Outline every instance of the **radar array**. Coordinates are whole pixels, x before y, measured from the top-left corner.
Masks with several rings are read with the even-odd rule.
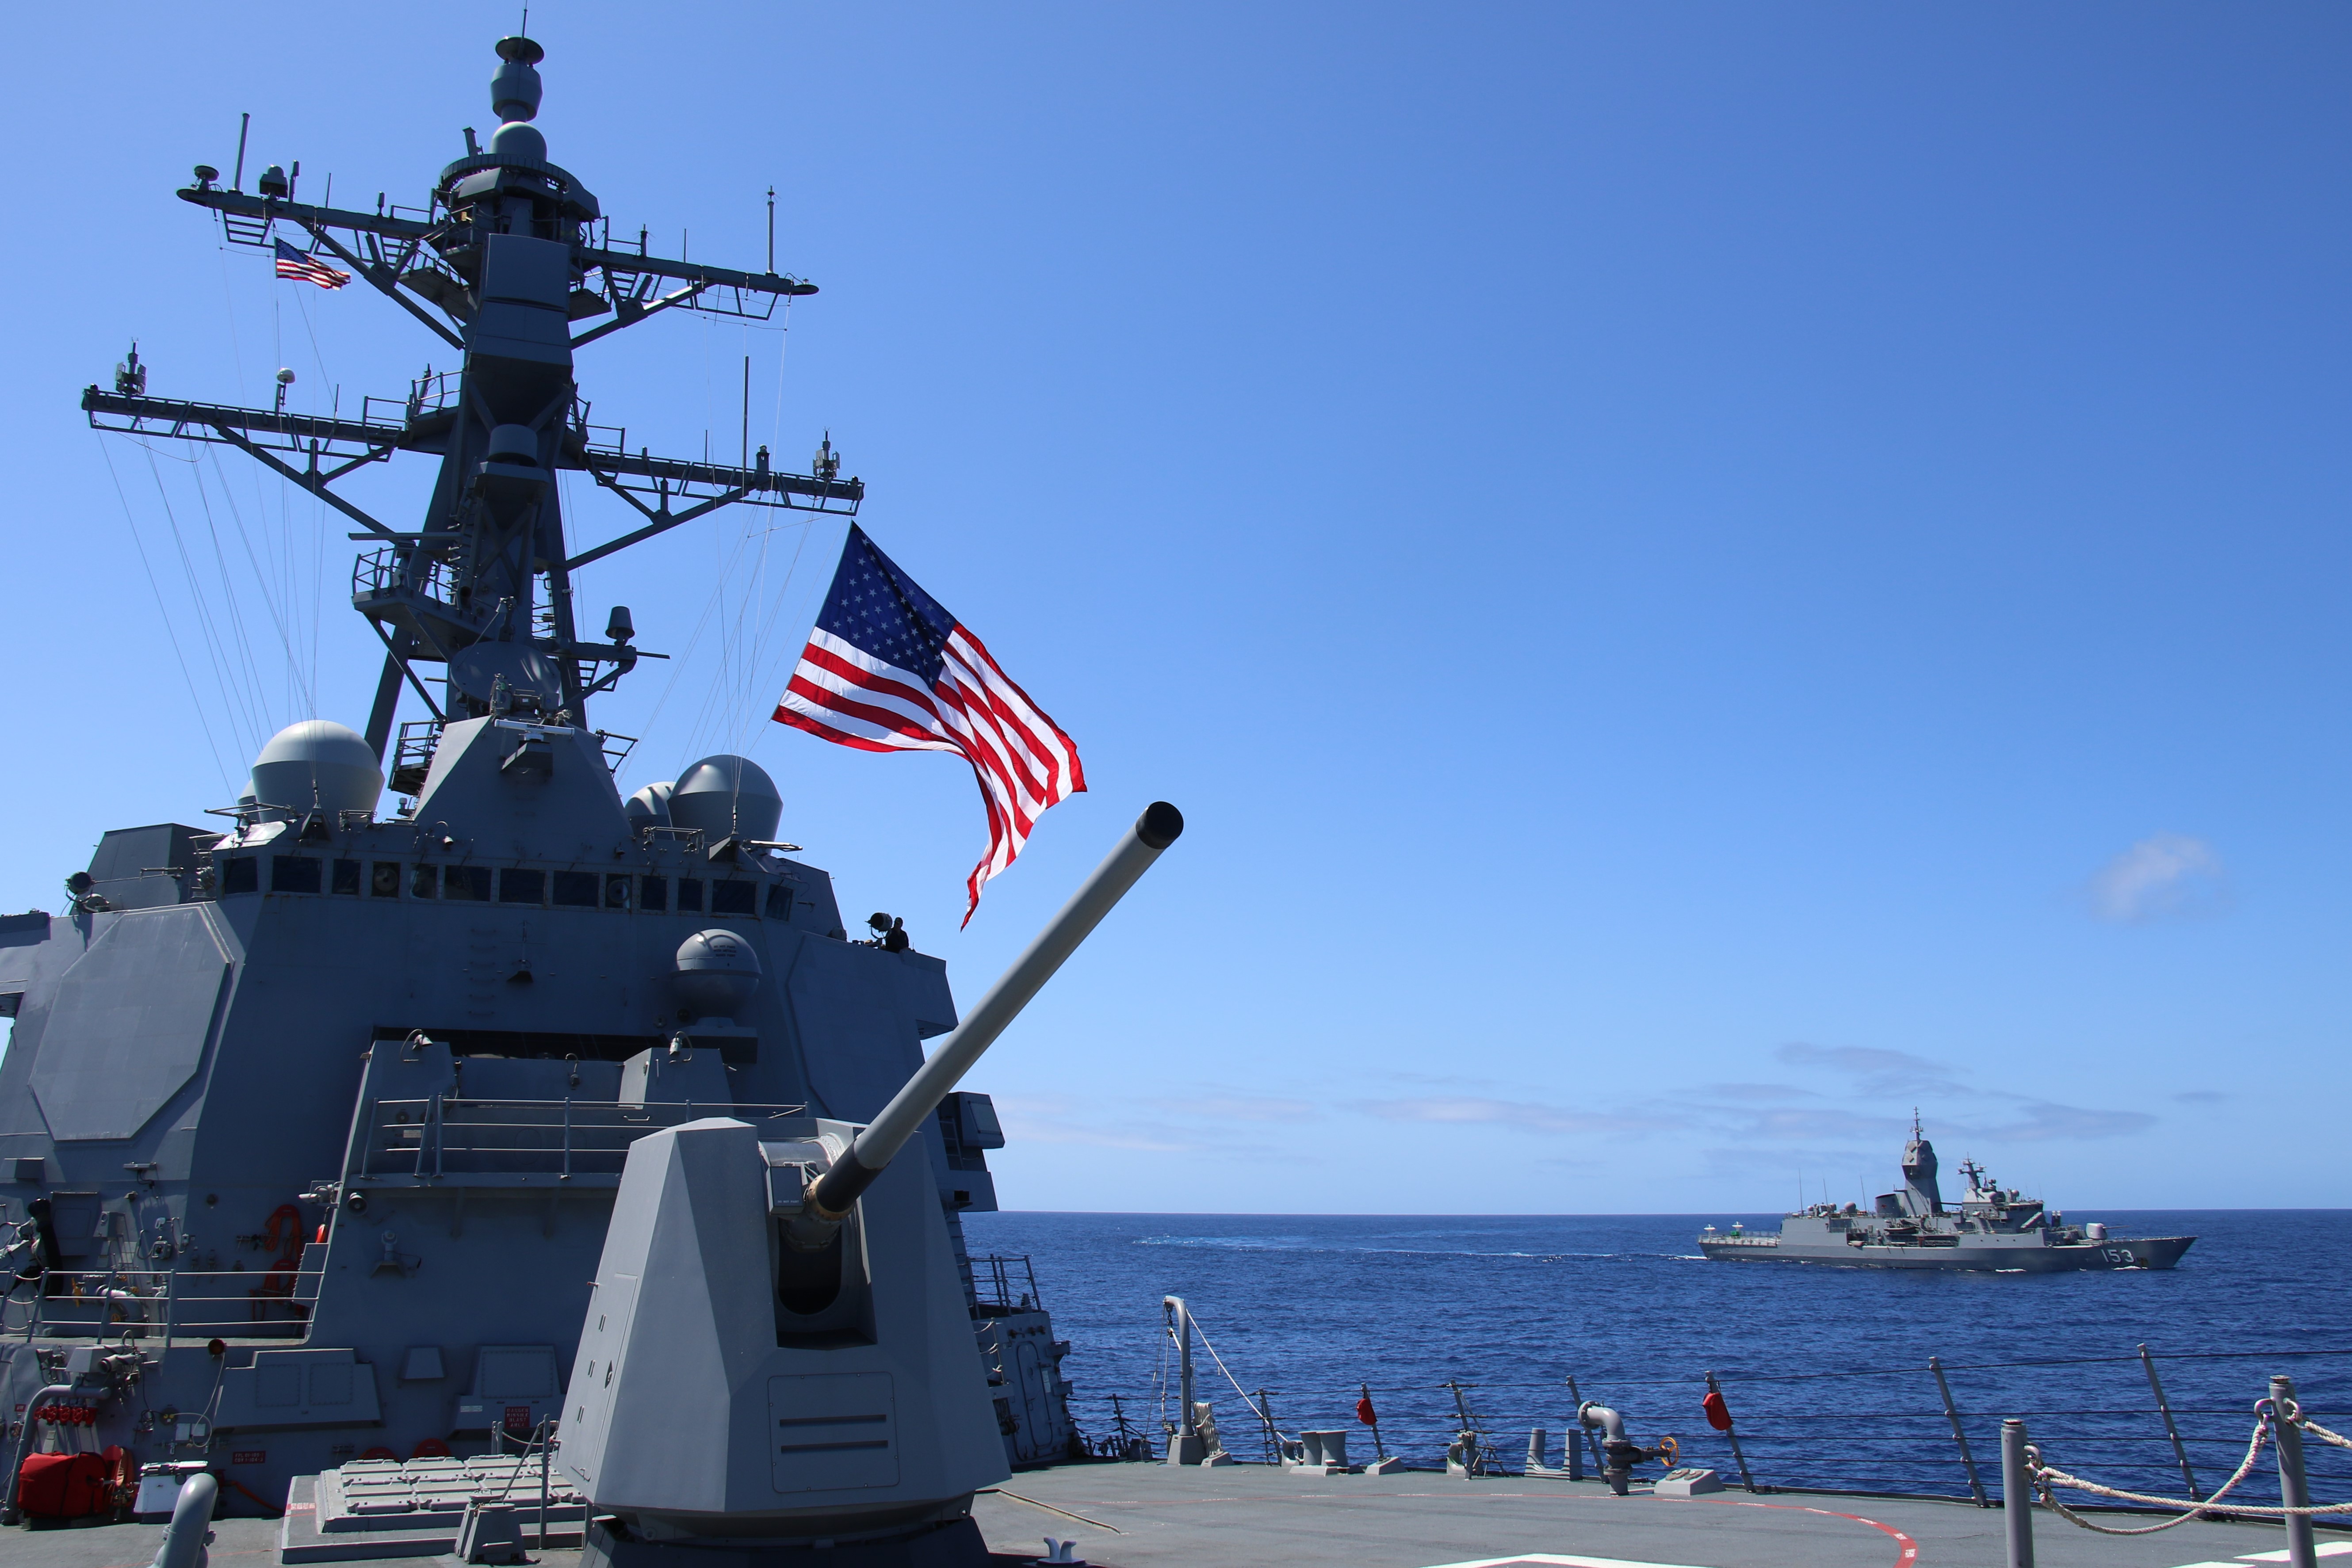
[[[541,97],[539,43],[519,36],[500,40],[490,99],[501,122],[484,148],[467,129],[467,154],[442,169],[424,209],[378,204],[373,213],[298,202],[299,169],[266,168],[250,194],[242,189],[244,141],[231,185],[203,163],[180,198],[216,213],[230,244],[275,250],[288,233],[307,236],[309,261],[345,266],[463,356],[458,371],[422,373],[399,398],[365,397],[356,418],[311,415],[264,409],[152,397],[135,352],[117,371],[112,391],[90,385],[81,402],[95,429],[232,445],[341,513],[378,547],[357,562],[352,600],[386,647],[365,739],[385,759],[403,683],[423,699],[434,721],[515,713],[584,727],[587,698],[608,690],[642,658],[625,610],[615,611],[604,642],[583,641],[574,626],[572,573],[582,567],[734,503],[855,517],[865,491],[826,443],[809,476],[775,468],[764,445],[740,465],[665,457],[629,445],[626,428],[593,423],[573,375],[573,351],[673,308],[765,321],[781,302],[817,292],[815,285],[772,268],[757,274],[652,255],[646,232],[615,246],[596,198],[573,174],[551,162],[535,120]],[[394,529],[335,490],[337,481],[404,451],[438,455],[442,465],[420,527]],[[564,536],[556,470],[580,471],[638,512],[642,527],[576,552]],[[440,701],[416,670],[421,663],[445,665]]]

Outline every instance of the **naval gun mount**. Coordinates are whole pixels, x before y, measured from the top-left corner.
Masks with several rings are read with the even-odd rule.
[[[892,1159],[1072,951],[1183,829],[1180,812],[1155,802],[963,1021],[867,1125],[808,1116],[752,1124],[718,1116],[649,1134],[630,1146],[570,1383],[559,1460],[590,1503],[582,1568],[777,1568],[804,1562],[831,1568],[963,1568],[990,1561],[969,1506],[975,1492],[1010,1475],[988,1387],[971,1350],[971,1328],[952,1249],[927,1170]]]

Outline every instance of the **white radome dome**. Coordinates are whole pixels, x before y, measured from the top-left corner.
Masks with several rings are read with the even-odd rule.
[[[373,810],[383,787],[383,773],[373,750],[359,733],[331,721],[310,718],[285,727],[266,744],[252,767],[252,793],[261,806],[307,813],[316,809],[331,817],[343,810]]]

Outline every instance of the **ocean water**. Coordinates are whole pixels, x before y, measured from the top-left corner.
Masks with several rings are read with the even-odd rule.
[[[2178,1496],[2186,1484],[2136,1347],[2150,1350],[2200,1492],[2210,1494],[2242,1459],[2269,1375],[2288,1374],[2315,1419],[2352,1434],[2352,1211],[2208,1210],[2104,1214],[2119,1233],[2199,1237],[2177,1270],[2033,1275],[1900,1271],[1706,1261],[1694,1243],[1703,1223],[1777,1228],[1779,1216],[1339,1217],[1007,1213],[965,1217],[972,1253],[1027,1256],[1059,1335],[1072,1342],[1073,1410],[1090,1438],[1115,1432],[1117,1413],[1154,1440],[1176,1397],[1160,1298],[1182,1295],[1224,1365],[1195,1348],[1195,1382],[1236,1457],[1261,1457],[1263,1429],[1239,1392],[1263,1389],[1278,1429],[1348,1427],[1353,1452],[1373,1447],[1353,1415],[1360,1386],[1370,1386],[1384,1446],[1416,1466],[1438,1467],[1457,1424],[1446,1381],[1457,1381],[1504,1469],[1520,1468],[1532,1427],[1547,1427],[1552,1464],[1573,1406],[1566,1385],[1623,1411],[1637,1441],[1675,1434],[1688,1459],[1738,1476],[1733,1453],[1699,1411],[1708,1371],[1717,1374],[1759,1483],[1969,1496],[1964,1437],[1986,1492],[1998,1496],[2000,1418],[2019,1415],[2053,1463],[2114,1485]],[[2309,1444],[2318,1500],[2352,1499],[2352,1452]],[[2276,1501],[2269,1458],[2236,1496]],[[1939,1357],[1952,1400],[1949,1412],[1928,1364]]]

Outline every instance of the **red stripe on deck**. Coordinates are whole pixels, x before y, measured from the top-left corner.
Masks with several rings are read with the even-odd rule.
[[[1795,1510],[1827,1517],[1833,1517],[1864,1524],[1892,1538],[1900,1548],[1893,1568],[1913,1568],[1918,1559],[1918,1546],[1916,1541],[1898,1528],[1864,1516],[1803,1505],[1776,1504],[1725,1499],[1707,1498],[1696,1500],[1726,1506],[1770,1509]]]

